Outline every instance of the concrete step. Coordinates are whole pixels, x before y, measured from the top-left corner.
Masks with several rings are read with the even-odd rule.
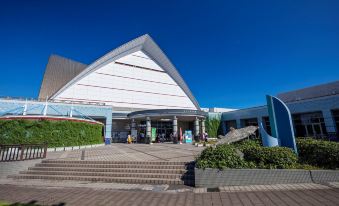
[[[175,174],[183,174],[188,172],[187,170],[183,169],[152,169],[132,168],[97,168],[77,167],[31,167],[27,169],[29,170],[48,171],[66,171],[85,172],[102,172],[121,173],[156,173]]]
[[[71,164],[57,163],[39,163],[35,165],[38,167],[77,167],[96,168],[135,168],[154,169],[185,169],[187,168],[183,165],[159,165],[139,164],[107,164],[109,163],[101,164],[83,164],[75,163]]]
[[[100,172],[84,172],[64,171],[43,171],[31,170],[29,171],[23,171],[19,173],[21,174],[42,175],[54,175],[61,176],[59,175],[66,176],[89,176],[94,177],[98,176],[103,177],[115,177],[144,178],[151,178],[172,179],[181,179],[182,175],[180,174],[175,174],[155,173],[125,173],[127,172],[120,173]],[[185,176],[185,178],[189,178],[189,176]]]
[[[183,181],[179,179],[174,179],[152,178],[144,178],[122,177],[104,177],[94,176],[78,176],[56,175],[44,175],[22,174],[18,174],[20,175],[15,175],[9,176],[10,178],[19,179],[35,179],[56,180],[67,180],[82,181],[103,182],[115,182],[120,183],[141,184],[166,184],[179,185],[184,184],[184,181]]]
[[[187,162],[183,162],[165,161],[110,161],[92,160],[52,160],[48,159],[46,160],[42,160],[42,163],[54,163],[73,164],[123,164],[142,165],[181,165],[183,166],[188,164]]]

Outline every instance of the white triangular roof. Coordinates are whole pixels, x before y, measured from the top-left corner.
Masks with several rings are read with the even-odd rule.
[[[154,68],[158,68],[170,76],[174,81],[178,85],[193,104],[196,109],[201,110],[198,103],[183,79],[179,73],[171,62],[159,47],[148,34],[146,34],[135,39],[113,50],[107,54],[97,60],[91,64],[82,72],[74,78],[53,95],[50,99],[54,99],[81,80],[98,70],[106,66],[119,60],[119,61],[129,56],[137,54],[146,58],[150,58],[155,64]]]

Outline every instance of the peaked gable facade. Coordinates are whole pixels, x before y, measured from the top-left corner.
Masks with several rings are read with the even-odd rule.
[[[54,100],[69,101],[85,101],[103,103],[119,108],[148,109],[179,109],[200,110],[199,106],[197,102],[186,84],[180,75],[162,51],[148,35],[144,35],[121,46],[99,59],[89,66],[82,72],[50,98]]]

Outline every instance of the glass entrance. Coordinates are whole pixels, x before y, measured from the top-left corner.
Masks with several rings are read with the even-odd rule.
[[[155,121],[151,121],[151,127],[156,129],[156,137],[155,142],[171,142],[172,140],[173,125],[172,120],[162,120],[164,121],[158,120],[153,120]],[[141,143],[143,138],[146,134],[146,121],[140,121],[140,122],[137,126],[139,136],[142,136],[138,139],[142,140],[140,141]]]
[[[172,140],[171,136],[173,131],[173,124],[171,120],[169,121],[152,121],[151,124],[153,128],[156,128],[156,142],[168,142],[172,141]]]

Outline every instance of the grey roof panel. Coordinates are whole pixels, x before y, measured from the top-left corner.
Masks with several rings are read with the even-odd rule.
[[[164,69],[183,90],[193,103],[199,111],[200,110],[200,106],[185,82],[179,73],[171,62],[159,47],[148,34],[139,37],[113,50],[97,60],[91,64],[83,71],[65,85],[50,98],[54,98],[63,91],[84,77],[105,65],[106,65],[120,58],[140,50],[147,54]]]
[[[278,94],[277,97],[281,99],[282,101],[286,102],[290,102],[303,100],[321,97],[326,96],[336,95],[339,94],[339,81],[329,83],[315,86],[287,92]]]
[[[48,63],[46,67],[39,94],[39,100],[44,100],[48,97],[50,97],[53,95],[65,85],[85,69],[87,65],[68,59],[57,55],[51,55],[49,58]]]

